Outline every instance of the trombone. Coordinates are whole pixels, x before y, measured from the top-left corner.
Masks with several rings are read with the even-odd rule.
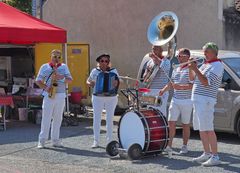
[[[205,58],[203,57],[196,57],[191,60],[186,62],[185,62],[177,64],[172,64],[172,68],[175,69],[181,66],[183,66],[189,64],[193,62],[197,62],[199,67],[201,65],[205,62]]]

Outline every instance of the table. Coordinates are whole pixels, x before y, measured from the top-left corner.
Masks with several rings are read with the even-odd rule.
[[[29,101],[34,100],[36,101],[39,100],[37,101],[41,100],[42,102],[42,95],[41,97],[42,89],[36,88],[32,88],[28,87],[27,90],[27,92],[21,95],[24,96],[26,99],[26,108],[29,108]],[[42,106],[42,103],[41,104]]]
[[[13,97],[10,95],[0,95],[0,106],[4,106],[4,111],[2,115],[2,122],[0,122],[0,126],[3,126],[3,129],[6,130],[6,118],[5,120],[6,114],[7,106],[11,106],[13,109],[14,107]]]

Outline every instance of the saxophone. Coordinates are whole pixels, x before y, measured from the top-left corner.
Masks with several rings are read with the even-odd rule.
[[[52,77],[51,81],[50,88],[49,92],[48,97],[53,99],[55,97],[58,85],[56,77],[57,71],[56,73],[57,67],[58,66],[54,66],[53,69]]]

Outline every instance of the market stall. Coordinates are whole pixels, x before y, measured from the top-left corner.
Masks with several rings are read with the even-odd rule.
[[[43,21],[31,16],[12,7],[0,1],[0,61],[1,62],[0,69],[0,87],[4,87],[7,93],[12,93],[14,90],[19,91],[18,89],[22,87],[22,88],[26,89],[33,86],[31,78],[35,75],[36,71],[34,64],[35,63],[34,50],[34,46],[39,43],[56,43],[61,44],[62,51],[64,52],[64,62],[67,63],[66,36],[66,32],[65,30]],[[15,88],[13,87],[15,84]]]

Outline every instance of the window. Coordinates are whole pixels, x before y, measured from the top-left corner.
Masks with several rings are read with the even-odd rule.
[[[229,69],[230,67],[234,73],[240,78],[240,57],[238,58],[229,58],[223,59],[223,61],[228,67],[229,65]]]
[[[225,69],[224,71],[222,80],[222,84],[226,83],[225,84],[225,88],[227,89],[236,90],[240,90],[240,87],[236,82],[229,74]]]

